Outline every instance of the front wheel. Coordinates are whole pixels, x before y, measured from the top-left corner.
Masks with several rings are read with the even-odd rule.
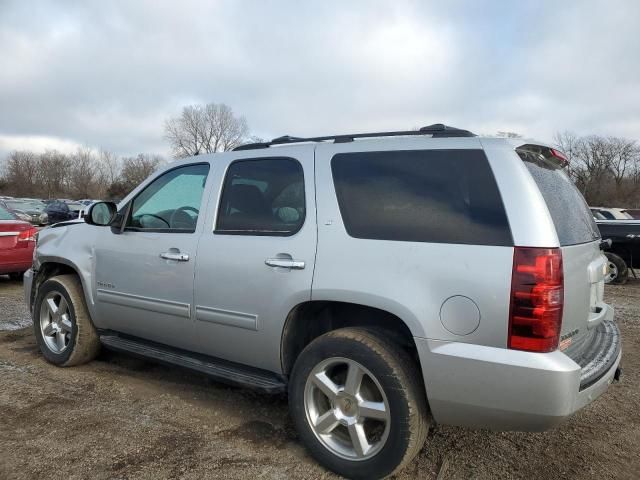
[[[84,297],[82,286],[77,276],[73,275],[60,275],[48,279],[39,287],[33,310],[34,333],[41,351],[46,360],[60,366],[71,366],[85,363],[93,359],[98,354],[100,347],[100,341],[90,318]]]
[[[298,357],[292,373],[289,389],[289,408],[301,440],[315,459],[330,470],[349,478],[383,478],[396,472],[413,459],[423,446],[428,430],[429,423],[424,389],[417,366],[400,347],[368,330],[357,328],[346,328],[327,333],[311,342]]]

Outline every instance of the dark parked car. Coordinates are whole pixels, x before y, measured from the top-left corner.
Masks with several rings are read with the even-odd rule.
[[[636,220],[602,220],[596,219],[596,223],[604,240],[611,239],[611,245],[605,253],[608,259],[609,266],[608,273],[605,279],[607,283],[624,283],[628,280],[629,270],[635,275],[634,268],[640,268],[639,262],[640,254],[640,221]]]
[[[46,212],[48,215],[48,219],[50,224],[71,220],[79,218],[79,213],[85,206],[79,203],[74,203],[58,200],[56,200],[48,204],[46,208]]]

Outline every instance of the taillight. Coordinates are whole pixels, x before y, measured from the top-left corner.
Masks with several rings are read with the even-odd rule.
[[[25,230],[20,232],[16,241],[20,243],[25,242],[35,242],[38,231],[36,228],[31,228],[27,230]]]
[[[512,349],[540,352],[548,352],[557,350],[561,327],[564,297],[563,290],[563,274],[562,255],[559,248],[539,248],[515,247],[513,264],[508,342],[508,347]]]

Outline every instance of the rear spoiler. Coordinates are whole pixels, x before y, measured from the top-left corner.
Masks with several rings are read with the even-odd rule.
[[[516,152],[524,159],[529,156],[533,156],[532,161],[537,157],[542,156],[547,161],[561,168],[565,168],[569,165],[569,161],[564,153],[551,147],[533,144],[525,144],[516,148]]]

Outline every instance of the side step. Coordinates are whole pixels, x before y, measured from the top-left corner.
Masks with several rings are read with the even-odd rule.
[[[100,335],[100,340],[105,347],[111,350],[127,353],[140,357],[153,360],[165,364],[178,366],[203,373],[220,382],[242,387],[250,388],[271,394],[286,392],[286,383],[283,378],[273,373],[223,360],[158,344],[119,335],[110,332]]]

